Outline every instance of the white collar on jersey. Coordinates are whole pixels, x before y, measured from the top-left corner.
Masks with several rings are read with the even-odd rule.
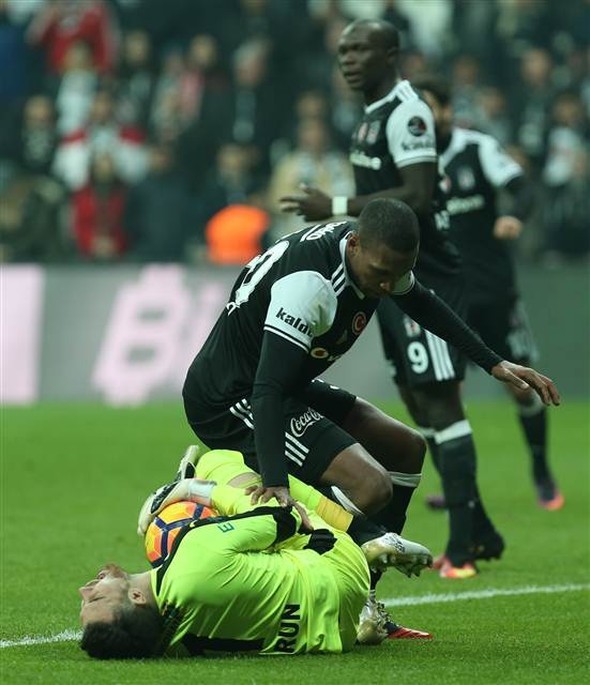
[[[384,96],[384,97],[365,106],[365,113],[369,113],[376,109],[385,103],[394,99],[398,95],[401,97],[407,96],[414,93],[409,81],[406,79],[397,82],[388,94]]]
[[[359,289],[351,277],[347,268],[346,249],[348,238],[351,234],[349,231],[341,240],[339,244],[339,248],[342,260],[343,269],[346,282],[354,291],[360,299],[364,299],[365,295]]]

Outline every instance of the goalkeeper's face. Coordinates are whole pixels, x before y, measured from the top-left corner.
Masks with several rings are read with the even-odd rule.
[[[82,598],[80,616],[82,625],[93,622],[112,622],[118,610],[131,601],[129,575],[120,567],[114,564],[107,564],[99,570],[95,578],[89,581],[78,590]]]

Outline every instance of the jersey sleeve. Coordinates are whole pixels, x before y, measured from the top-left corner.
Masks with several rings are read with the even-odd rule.
[[[412,164],[437,161],[435,130],[432,112],[426,103],[419,99],[404,102],[394,109],[387,122],[386,129],[389,151],[397,167],[401,168]]]
[[[498,141],[487,135],[482,137],[482,141],[479,147],[479,156],[482,169],[487,179],[494,187],[498,188],[506,186],[511,180],[523,174],[522,168],[503,148]]]
[[[327,331],[333,321],[337,306],[337,298],[330,283],[320,273],[313,271],[297,271],[277,280],[271,288],[271,298],[264,324],[264,330],[279,336],[308,352],[311,347],[311,340]]]

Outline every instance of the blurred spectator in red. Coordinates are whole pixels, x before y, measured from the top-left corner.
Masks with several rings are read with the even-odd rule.
[[[114,114],[114,101],[112,96],[107,90],[101,90],[95,96],[91,107],[89,121],[84,128],[74,132],[65,138],[58,147],[54,167],[55,174],[72,190],[80,189],[88,182],[91,157],[98,152],[108,152],[112,157],[117,175],[124,183],[131,184],[138,182],[144,177],[147,170],[147,154],[145,149],[143,132],[137,128],[119,125]]]
[[[89,183],[73,194],[71,202],[73,235],[78,254],[83,258],[95,261],[115,261],[121,258],[128,246],[128,239],[124,224],[125,206],[127,190],[117,175],[113,157],[107,152],[99,152],[92,156]]]
[[[48,0],[38,12],[28,28],[28,40],[33,45],[41,47],[45,50],[49,72],[58,73],[63,71],[65,58],[72,43],[82,41],[88,44],[91,52],[93,65],[101,73],[111,73],[115,67],[118,43],[118,30],[107,4],[101,0]]]
[[[58,114],[58,130],[64,136],[82,128],[88,119],[90,109],[98,84],[98,75],[93,65],[90,50],[86,43],[79,41],[70,44],[65,55],[61,76],[57,77],[56,94],[56,106]]]
[[[185,260],[188,238],[196,233],[196,222],[192,199],[188,192],[186,182],[178,172],[173,145],[160,143],[151,147],[149,153],[149,171],[145,179],[130,189],[126,217],[126,226],[131,239],[132,247],[129,257],[142,262],[180,262]]]
[[[134,125],[144,130],[148,129],[150,111],[156,83],[156,67],[153,60],[151,40],[149,35],[143,31],[135,30],[124,35],[121,59],[117,73],[117,117],[120,122],[129,125]]]
[[[354,181],[351,167],[346,156],[342,153],[332,149],[328,127],[321,118],[305,118],[298,123],[296,147],[281,159],[271,175],[268,196],[268,206],[273,216],[273,238],[278,239],[284,235],[298,229],[301,225],[301,218],[293,214],[280,213],[280,201],[282,197],[300,193],[302,184],[316,187],[333,196],[349,196],[354,194]]]

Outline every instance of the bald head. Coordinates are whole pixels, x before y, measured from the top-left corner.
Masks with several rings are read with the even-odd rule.
[[[369,19],[359,19],[349,24],[344,30],[344,34],[359,29],[365,30],[373,43],[374,40],[374,45],[378,46],[386,51],[393,50],[399,50],[400,42],[399,31],[393,24],[387,21],[378,19],[371,20]]]
[[[363,93],[366,103],[368,104],[386,95],[399,78],[397,64],[399,45],[399,34],[394,24],[381,20],[357,20],[348,25],[341,35],[338,46],[338,62],[343,75],[350,88]]]

